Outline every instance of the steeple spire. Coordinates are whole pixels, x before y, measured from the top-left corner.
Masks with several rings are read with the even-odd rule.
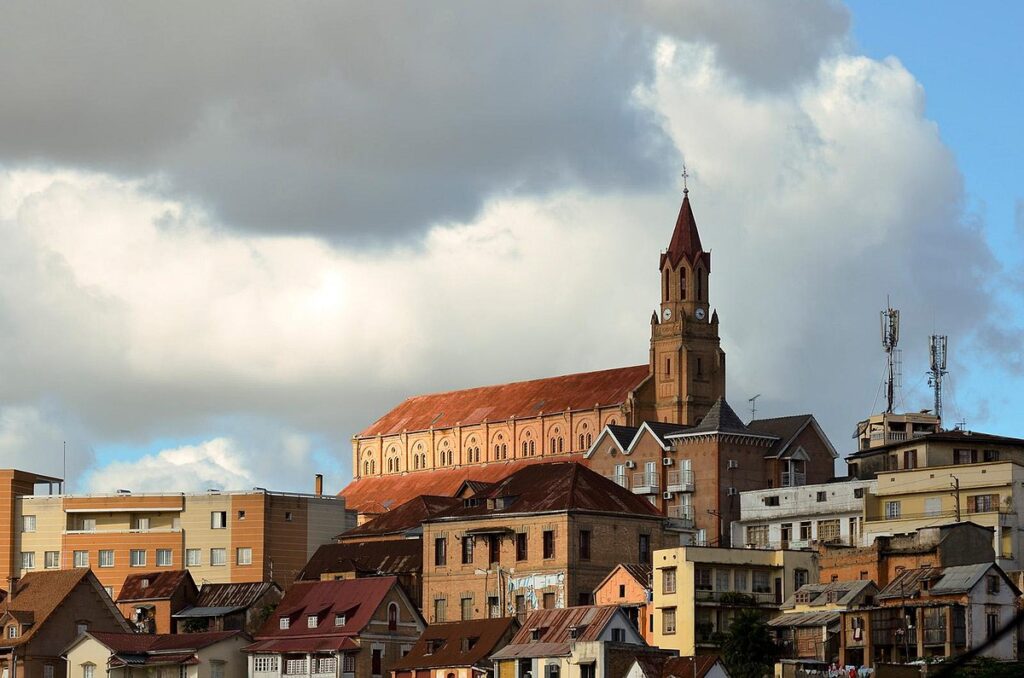
[[[699,234],[688,196],[687,179],[689,175],[684,164],[682,175],[684,181],[683,200],[668,249],[663,256],[662,265],[666,257],[674,268],[678,266],[679,262],[684,258],[692,262],[701,255],[705,254],[702,247]]]

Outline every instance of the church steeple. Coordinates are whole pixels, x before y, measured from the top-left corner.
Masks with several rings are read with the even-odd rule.
[[[663,253],[661,264],[663,268],[667,259],[674,269],[684,258],[692,263],[697,256],[704,254],[699,234],[688,196],[685,194],[675,225],[668,249]]]

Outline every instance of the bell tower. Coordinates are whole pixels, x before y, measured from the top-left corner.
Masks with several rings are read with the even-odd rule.
[[[712,311],[709,304],[709,278],[711,270],[711,253],[703,250],[688,196],[688,188],[684,188],[684,197],[669,245],[660,257],[661,291],[660,309],[651,319],[650,372],[654,385],[654,411],[658,421],[695,426],[718,398],[725,396],[725,355],[720,346],[717,311]]]

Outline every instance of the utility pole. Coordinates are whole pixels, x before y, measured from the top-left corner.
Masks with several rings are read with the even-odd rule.
[[[955,520],[958,524],[961,520],[960,493],[960,483],[959,478],[951,474],[952,484],[954,490],[951,494],[955,499]]]

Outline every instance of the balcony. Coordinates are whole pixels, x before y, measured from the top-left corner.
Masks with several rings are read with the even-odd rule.
[[[672,524],[677,527],[685,529],[689,529],[694,527],[694,507],[691,505],[678,505],[668,507],[668,516]]]
[[[632,491],[636,494],[656,494],[660,492],[660,474],[657,472],[638,472],[633,474],[632,483]]]
[[[751,607],[763,605],[778,605],[779,603],[774,592],[745,592],[723,591],[696,590],[694,599],[699,603],[717,603],[723,605],[731,605],[745,607]]]
[[[668,472],[667,477],[667,491],[672,492],[694,492],[694,481],[693,470],[673,470]]]
[[[625,489],[629,489],[629,479],[628,475],[624,474],[616,474],[612,473],[605,476],[606,477]]]
[[[782,473],[782,481],[781,483],[782,487],[794,487],[806,485],[806,473],[797,471],[786,471]]]

